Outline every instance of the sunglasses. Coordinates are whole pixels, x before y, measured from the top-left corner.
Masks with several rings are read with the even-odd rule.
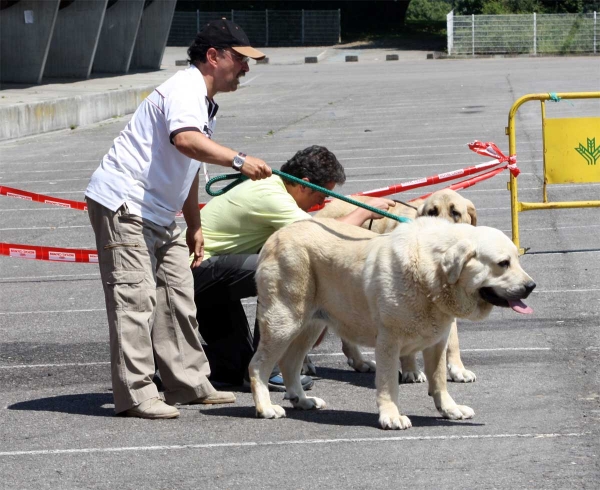
[[[248,63],[250,59],[248,56],[243,56],[233,51],[226,50],[226,52],[230,53],[232,59],[236,60],[242,64]]]

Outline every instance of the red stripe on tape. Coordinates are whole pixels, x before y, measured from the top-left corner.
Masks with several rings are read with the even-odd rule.
[[[77,209],[84,211],[88,209],[84,202],[78,202],[30,192],[5,186],[0,186],[0,195],[4,195],[8,197],[12,197],[48,204],[65,208]]]
[[[52,205],[64,208],[81,210],[83,211],[87,211],[87,206],[85,202],[73,201],[31,192],[4,186],[0,186],[0,195],[4,195],[10,197]],[[208,203],[199,203],[199,209],[201,209]],[[176,216],[183,216],[180,211]]]
[[[463,176],[473,175],[494,167],[502,163],[497,160],[454,171],[442,173],[437,175],[410,181],[391,186],[354,194],[359,196],[378,197],[382,197],[410,190],[453,180]]]
[[[79,249],[39,246],[22,244],[4,243],[0,243],[0,255],[18,258],[64,262],[73,262],[98,263],[98,255],[96,250],[88,249]]]

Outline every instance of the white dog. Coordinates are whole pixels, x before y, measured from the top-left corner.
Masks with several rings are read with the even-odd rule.
[[[425,216],[434,216],[444,218],[450,222],[477,225],[477,215],[475,207],[472,202],[451,189],[443,189],[433,193],[425,199],[417,199],[409,202],[410,207],[400,203],[387,211],[393,214],[414,219]],[[449,336],[446,354],[448,375],[449,379],[455,382],[473,382],[477,379],[475,373],[465,368],[460,355],[459,341],[456,322],[454,320]],[[342,340],[342,349],[347,358],[349,365],[358,372],[372,372],[376,370],[375,362],[365,359],[356,345]],[[400,360],[403,383],[419,383],[427,381],[424,373],[418,369],[415,355],[402,356]],[[323,218],[335,218],[346,215],[355,209],[354,205],[335,199],[322,210],[317,213],[314,217]],[[393,231],[400,223],[395,220],[385,217],[362,226],[381,234]],[[308,355],[303,364],[303,374],[316,374],[316,369]],[[353,196],[352,197],[363,202],[368,198]]]
[[[530,313],[531,309],[522,302],[536,285],[520,266],[516,246],[501,232],[492,228],[449,223],[440,218],[424,218],[396,228],[391,234],[381,235],[329,219],[304,220],[290,225],[273,234],[262,249],[257,274],[258,314],[261,340],[249,368],[251,385],[257,416],[263,418],[279,418],[285,416],[284,408],[271,404],[267,383],[272,368],[278,360],[287,389],[286,396],[297,409],[320,409],[326,407],[323,399],[306,396],[300,382],[300,371],[303,359],[325,327],[331,328],[344,339],[358,344],[375,347],[377,400],[380,426],[385,429],[407,429],[412,422],[397,409],[399,356],[423,351],[425,371],[435,406],[445,419],[469,419],[475,414],[471,408],[456,404],[447,392],[445,350],[451,325],[454,317],[478,320],[487,317],[494,306],[509,307],[522,313]]]

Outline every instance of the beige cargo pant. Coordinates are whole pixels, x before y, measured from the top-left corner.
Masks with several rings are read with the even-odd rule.
[[[129,213],[125,204],[115,212],[87,197],[88,214],[95,234],[109,325],[112,385],[116,414],[159,395],[152,380],[155,370],[155,358],[165,389],[165,399],[168,404],[183,403],[215,392],[207,377],[210,373],[209,365],[199,340],[193,292],[193,280],[188,261],[189,252],[185,243],[178,239],[182,231],[174,222],[166,228]]]

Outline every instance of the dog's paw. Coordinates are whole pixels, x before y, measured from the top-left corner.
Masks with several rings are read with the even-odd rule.
[[[394,416],[389,416],[384,414],[380,414],[379,423],[382,429],[391,430],[404,430],[412,427],[412,423],[408,417],[402,415]]]
[[[355,371],[364,373],[369,372],[376,372],[376,365],[375,361],[361,360],[357,361],[349,357],[347,360],[348,365],[354,369]]]
[[[316,397],[306,397],[301,400],[295,399],[297,400],[291,400],[292,405],[297,409],[308,410],[318,409],[322,409],[326,408],[326,404],[324,400]]]
[[[401,383],[423,383],[427,381],[426,375],[421,371],[408,371],[402,373],[401,379]]]
[[[258,418],[270,419],[274,419],[283,418],[286,416],[285,411],[281,406],[277,405],[271,405],[270,407],[260,412],[257,410],[256,414]]]
[[[310,357],[311,356],[306,355],[302,366],[301,374],[304,375],[315,376],[317,375],[316,368]]]
[[[474,411],[470,407],[461,405],[455,405],[446,409],[440,409],[440,412],[445,419],[456,420],[469,419],[474,417]]]
[[[473,372],[455,365],[453,364],[447,364],[448,378],[454,382],[467,383],[471,383],[476,381],[476,376]]]

